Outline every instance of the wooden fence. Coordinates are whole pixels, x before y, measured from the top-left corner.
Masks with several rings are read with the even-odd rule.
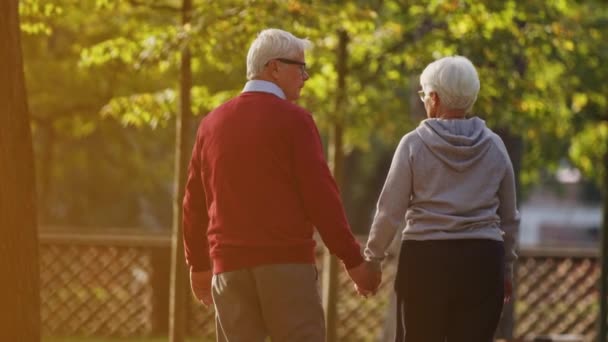
[[[167,234],[120,230],[115,232],[89,233],[62,231],[43,231],[40,235],[42,316],[43,334],[49,336],[151,336],[167,334],[170,257],[170,238]],[[518,338],[550,334],[580,334],[590,341],[595,340],[599,304],[597,287],[600,271],[597,252],[593,250],[570,250],[522,249],[516,269],[516,282],[513,335]],[[337,334],[339,341],[381,341],[387,322],[385,318],[393,315],[388,309],[392,296],[392,282],[396,268],[396,261],[393,256],[385,263],[382,287],[374,298],[362,299],[356,295],[346,273],[341,270],[338,275]],[[188,335],[214,339],[214,312],[197,305],[193,299],[188,310]],[[321,268],[323,248],[318,248],[317,267]]]

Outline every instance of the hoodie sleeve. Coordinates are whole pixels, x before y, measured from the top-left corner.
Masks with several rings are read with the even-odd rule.
[[[406,135],[400,142],[394,154],[390,168],[383,188],[378,200],[376,213],[372,225],[364,254],[367,259],[381,261],[384,259],[387,250],[394,238],[398,229],[404,226],[405,216],[409,204],[412,188],[412,175],[409,152],[410,148]]]
[[[499,205],[497,212],[500,218],[500,225],[504,233],[505,263],[505,276],[512,279],[513,274],[513,262],[517,259],[517,255],[515,251],[516,245],[516,240],[519,228],[520,216],[516,203],[516,192],[514,172],[513,167],[504,144],[501,139],[497,137],[497,143],[506,163],[506,171],[500,183],[498,191]]]

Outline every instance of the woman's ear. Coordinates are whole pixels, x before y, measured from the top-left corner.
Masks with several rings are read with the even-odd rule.
[[[440,102],[441,102],[439,97],[437,93],[433,91],[429,94],[430,100],[429,117],[434,118],[438,117],[439,115]]]
[[[435,92],[431,92],[430,94],[431,100],[433,105],[439,107],[440,103],[440,99],[437,93]]]

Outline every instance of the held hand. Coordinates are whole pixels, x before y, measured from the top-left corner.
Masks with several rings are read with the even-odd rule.
[[[360,288],[359,286],[355,284],[354,287],[358,295],[362,297],[367,298],[376,294],[377,289],[372,291]]]
[[[206,308],[213,304],[213,299],[211,293],[211,282],[213,274],[211,270],[207,271],[197,272],[191,270],[190,273],[191,288],[194,295],[200,303],[201,302]]]
[[[509,278],[505,278],[504,283],[504,302],[505,304],[509,302],[511,300],[513,288],[512,284],[512,280]]]
[[[379,263],[370,261],[366,261],[359,265],[347,270],[350,277],[354,283],[356,291],[361,295],[365,297],[375,294],[381,282],[381,269]]]

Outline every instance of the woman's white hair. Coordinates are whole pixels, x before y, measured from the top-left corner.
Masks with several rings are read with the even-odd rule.
[[[424,69],[420,77],[420,83],[426,94],[433,91],[438,94],[444,107],[448,109],[464,109],[466,113],[470,113],[479,93],[480,83],[476,69],[470,60],[462,56],[451,56],[442,58],[431,63]]]
[[[298,54],[302,53],[312,45],[308,39],[301,39],[288,32],[278,29],[267,29],[260,32],[251,45],[247,57],[247,79],[251,80],[259,76],[268,62],[273,59],[280,58],[295,58]]]

